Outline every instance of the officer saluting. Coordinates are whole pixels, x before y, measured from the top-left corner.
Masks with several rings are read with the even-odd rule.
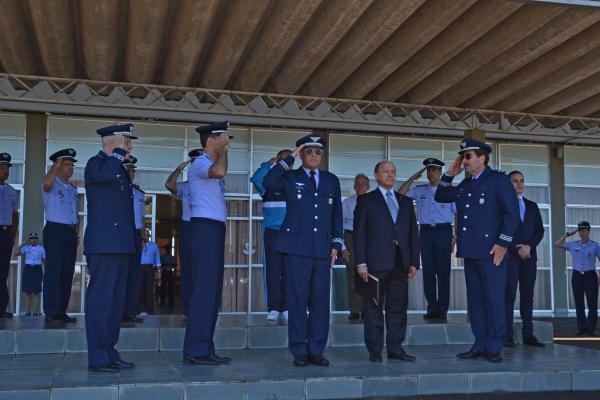
[[[42,192],[46,221],[43,231],[44,242],[47,257],[43,280],[43,290],[45,321],[50,322],[56,321],[65,322],[76,322],[75,318],[69,317],[66,312],[70,298],[78,244],[77,230],[78,218],[78,199],[77,188],[68,181],[73,174],[76,153],[74,149],[68,148],[56,152],[48,158],[54,163],[42,179]]]
[[[227,133],[229,122],[223,122],[195,128],[199,134],[204,153],[193,161],[188,171],[188,178],[191,201],[191,219],[188,236],[195,239],[189,241],[189,259],[191,274],[191,293],[188,308],[187,322],[183,350],[184,362],[194,364],[216,365],[229,362],[231,358],[216,356],[213,337],[221,300],[224,270],[224,249],[227,214],[225,201],[224,180],[228,166],[229,137]]]
[[[137,310],[139,303],[139,296],[141,281],[141,256],[142,246],[141,231],[144,226],[144,221],[146,212],[145,193],[138,185],[132,183],[133,197],[133,206],[135,229],[135,253],[131,256],[127,276],[125,303],[122,319],[123,322],[130,322],[139,323],[144,321],[137,316]],[[136,168],[137,158],[130,155],[128,158],[123,161],[123,166],[127,172],[131,182],[134,182]]]
[[[168,177],[165,186],[170,192],[182,200],[182,223],[180,231],[179,244],[180,275],[182,304],[184,315],[187,316],[189,301],[191,290],[191,279],[189,263],[189,248],[188,243],[189,239],[189,228],[191,216],[191,201],[188,181],[176,182],[179,176],[186,166],[191,163],[202,154],[202,149],[195,149],[188,152],[189,159],[180,164]]]
[[[8,289],[6,283],[9,275],[11,254],[18,227],[18,222],[19,218],[18,213],[17,192],[13,187],[6,183],[8,179],[9,175],[11,156],[7,153],[0,153],[0,317],[12,317],[12,314],[6,311],[8,305],[9,297]]]
[[[447,203],[455,202],[457,211],[457,256],[464,258],[464,269],[468,301],[471,313],[471,327],[476,340],[469,351],[456,355],[462,359],[471,359],[485,357],[492,362],[502,362],[501,352],[505,333],[505,294],[507,278],[507,262],[505,256],[519,224],[519,209],[516,192],[507,175],[491,169],[488,165],[491,147],[480,141],[472,139],[464,139],[460,144],[459,156],[442,177],[435,195],[435,201]],[[456,187],[451,186],[452,179],[462,171],[461,165],[470,176],[466,178]]]
[[[125,302],[125,291],[130,258],[135,252],[135,231],[132,183],[122,163],[128,157],[132,147],[131,140],[136,138],[132,133],[133,124],[107,126],[96,131],[102,138],[103,150],[88,160],[84,175],[87,200],[87,209],[88,221],[84,238],[84,249],[90,273],[90,279],[86,294],[85,316],[88,351],[88,370],[96,372],[114,372],[120,369],[134,367],[133,363],[123,361],[115,347],[118,341],[121,319]]]
[[[309,363],[320,366],[327,366],[330,362],[322,356],[328,338],[330,298],[330,270],[343,243],[343,222],[341,196],[339,179],[334,174],[319,169],[326,141],[319,135],[313,134],[302,138],[296,142],[297,149],[289,156],[282,160],[271,169],[263,181],[263,186],[268,190],[283,193],[286,199],[286,215],[276,242],[275,250],[284,254],[284,264],[287,270],[286,274],[289,318],[288,323],[289,347],[294,357],[294,366],[305,366]],[[299,154],[302,160],[302,166],[295,170],[290,170],[290,166]]]
[[[442,173],[443,162],[434,158],[428,158],[423,161],[424,167],[411,176],[397,191],[415,200],[418,213],[418,219],[420,226],[420,251],[422,264],[424,292],[427,300],[427,312],[422,318],[427,319],[440,319],[445,321],[449,305],[451,261],[451,254],[455,242],[452,231],[452,224],[456,211],[454,203],[440,203],[434,200],[436,190],[439,184]],[[411,184],[420,177],[426,169],[429,183],[410,188]]]

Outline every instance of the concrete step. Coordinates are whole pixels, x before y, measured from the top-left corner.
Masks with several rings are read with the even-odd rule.
[[[45,324],[43,317],[29,317],[3,321],[0,327],[0,354],[74,353],[87,351],[85,328],[83,317],[74,325]],[[282,324],[268,324],[263,316],[220,316],[215,335],[215,344],[218,349],[250,349],[287,348],[287,326]],[[117,349],[124,351],[169,351],[182,349],[185,327],[181,316],[147,316],[142,324],[123,324]],[[420,316],[412,316],[409,320],[405,345],[431,345],[472,344],[473,338],[470,327],[463,316],[451,317],[447,323],[424,323]],[[348,322],[345,316],[337,315],[331,319],[328,347],[341,347],[364,346],[363,325]],[[541,341],[549,343],[553,340],[552,323],[535,321],[534,332]],[[514,327],[516,342],[520,343],[521,324],[517,320]]]
[[[332,362],[329,367],[310,366],[303,368],[292,367],[292,358],[286,349],[223,350],[219,354],[232,357],[232,363],[215,367],[183,364],[180,352],[122,352],[123,359],[137,363],[135,368],[114,374],[88,373],[86,354],[48,354],[0,356],[0,399],[40,399],[65,400],[69,399],[170,400],[197,399],[314,399],[395,398],[407,396],[492,394],[498,392],[527,394],[525,393],[560,392],[565,394],[564,398],[572,398],[578,392],[600,390],[600,373],[597,369],[599,351],[551,344],[543,348],[521,346],[504,350],[504,363],[494,364],[484,360],[457,360],[454,354],[466,350],[464,345],[424,346],[405,346],[406,351],[417,358],[416,362],[405,362],[387,359],[384,352],[382,364],[369,362],[365,348],[350,347],[329,348],[324,355]],[[531,398],[544,398],[538,394]]]

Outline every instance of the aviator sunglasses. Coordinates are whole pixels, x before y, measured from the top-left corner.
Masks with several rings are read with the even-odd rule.
[[[323,150],[318,148],[317,149],[313,149],[307,148],[309,149],[303,149],[303,151],[306,155],[310,155],[314,153],[314,154],[318,156],[322,154]]]

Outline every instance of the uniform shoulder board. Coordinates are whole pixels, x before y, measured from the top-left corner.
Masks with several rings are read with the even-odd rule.
[[[424,187],[428,185],[426,184],[419,184],[421,185],[416,185],[416,187]]]
[[[589,240],[593,243],[598,244],[596,241],[592,240]]]
[[[69,182],[69,185],[76,189],[77,189],[77,186]]]

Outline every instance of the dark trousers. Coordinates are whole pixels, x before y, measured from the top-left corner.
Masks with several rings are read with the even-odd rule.
[[[183,220],[180,231],[179,248],[180,272],[180,285],[182,306],[184,315],[187,316],[191,291],[191,276],[189,264],[189,248],[188,244],[189,236],[189,222]]]
[[[524,338],[533,336],[533,322],[532,318],[533,310],[533,299],[537,270],[536,261],[530,260],[522,260],[517,254],[509,253],[507,256],[507,278],[506,295],[506,338],[513,338],[513,326],[514,306],[518,285],[520,298],[520,315],[523,322],[522,329],[522,333]]]
[[[161,271],[160,301],[160,304],[166,304],[167,300],[170,305],[174,305],[175,291],[174,285],[175,281],[175,275],[173,269],[167,269],[163,267]]]
[[[349,311],[352,313],[359,313],[361,310],[362,302],[361,297],[356,290],[356,285],[355,285],[357,277],[356,266],[354,255],[354,251],[353,232],[346,230],[344,233],[344,240],[346,247],[350,253],[350,262],[346,266],[346,271]]]
[[[598,277],[596,271],[587,271],[583,273],[574,270],[571,278],[572,289],[576,307],[577,325],[578,331],[583,333],[594,334],[597,322],[598,314]],[[587,301],[588,313],[587,320],[585,313],[585,304]]]
[[[129,268],[128,267],[126,290],[126,297],[123,317],[134,317],[136,316],[139,303],[141,280],[142,279],[140,262],[141,258],[141,234],[140,230],[135,230],[135,246],[136,250],[135,254],[130,255]]]
[[[85,318],[88,353],[88,366],[100,366],[112,362],[122,361],[115,347],[118,342],[122,315],[125,302],[125,291],[130,254],[88,254],[87,259],[90,275],[90,279],[86,293]]]
[[[215,220],[204,218],[192,218],[190,225],[190,237],[195,239],[189,241],[192,288],[187,319],[183,351],[184,356],[204,356],[214,353],[214,343],[213,338],[220,305],[223,285],[224,265],[224,249],[226,228],[225,223]]]
[[[9,295],[7,281],[10,270],[10,263],[13,245],[13,235],[10,227],[6,228],[0,228],[0,313],[7,310],[9,299]]]
[[[385,271],[368,271],[379,279],[379,294],[378,305],[373,301],[373,293],[366,290],[366,284],[361,279],[357,278],[358,289],[362,296],[362,309],[364,321],[364,337],[366,346],[369,353],[381,354],[384,343],[384,330],[386,334],[385,341],[388,353],[402,352],[402,343],[405,338],[407,323],[408,295],[408,273],[399,266],[400,251],[397,251],[396,259],[397,259],[396,267]],[[385,324],[383,311],[385,307]]]
[[[507,261],[506,257],[499,266],[494,266],[492,256],[484,260],[464,258],[464,269],[471,326],[475,341],[473,351],[492,353],[496,354],[501,352],[506,330],[505,298],[507,275]]]
[[[284,255],[275,250],[275,243],[279,230],[266,228],[264,230],[264,241],[266,281],[268,311],[277,311],[282,312],[287,310],[286,297],[286,278],[284,260],[283,262]]]
[[[77,234],[73,226],[69,225],[51,222],[47,222],[43,230],[44,240],[44,246],[46,253],[46,260],[45,271],[43,281],[43,295],[44,313],[48,316],[59,317],[65,314],[67,310],[70,298],[77,252],[77,245],[78,243]]]
[[[290,351],[295,358],[303,358],[310,355],[319,356],[323,354],[327,341],[329,329],[330,303],[330,260],[286,254],[283,259],[287,269],[286,278],[289,316],[288,321],[288,339]]]
[[[451,254],[452,228],[450,224],[438,225],[434,227],[422,224],[420,227],[420,240],[424,292],[427,302],[427,314],[446,314],[449,308],[450,288]]]
[[[150,263],[145,265],[141,265],[140,271],[141,273],[141,285],[139,293],[139,301],[140,303],[139,308],[140,310],[149,314],[154,314],[154,267]]]

